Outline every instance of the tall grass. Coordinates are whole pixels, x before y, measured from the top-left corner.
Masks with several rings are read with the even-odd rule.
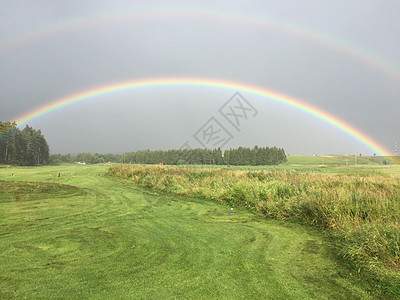
[[[400,178],[375,174],[352,175],[300,173],[295,171],[245,171],[186,169],[161,166],[129,165],[112,166],[107,173],[111,175],[129,179],[140,186],[154,189],[171,194],[201,198],[236,207],[242,207],[269,217],[307,223],[333,231],[339,236],[340,245],[338,245],[342,255],[354,261],[361,268],[367,268],[382,276],[388,276],[399,281],[400,261]]]

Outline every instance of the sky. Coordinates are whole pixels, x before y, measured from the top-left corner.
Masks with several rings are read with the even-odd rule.
[[[327,113],[361,132],[377,145],[395,154],[395,143],[400,144],[400,17],[400,2],[396,0],[358,0],[336,1],[313,0],[247,1],[97,1],[2,0],[0,4],[0,121],[20,121],[31,112],[77,94],[129,82],[150,81],[154,84],[112,91],[84,99],[47,112],[28,121],[28,125],[41,130],[49,144],[51,153],[77,153],[81,152],[118,153],[146,149],[223,148],[263,146],[284,148],[288,155],[305,155],[354,154],[373,155],[377,150],[329,122],[301,109],[253,92],[255,88],[280,94]],[[185,81],[189,84],[159,84],[167,80]],[[229,86],[214,85],[209,82],[229,82]],[[242,86],[252,86],[251,90],[242,90]],[[190,84],[204,81],[209,84]]]

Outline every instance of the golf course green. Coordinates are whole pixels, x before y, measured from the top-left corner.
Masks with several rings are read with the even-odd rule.
[[[246,211],[235,208],[229,215],[230,207],[202,200],[159,194],[155,191],[140,189],[127,180],[106,175],[109,165],[64,165],[39,167],[0,167],[0,299],[40,298],[67,299],[99,298],[106,299],[331,299],[372,299],[380,296],[374,292],[374,287],[340,259],[333,240],[323,231],[307,226],[266,219]]]

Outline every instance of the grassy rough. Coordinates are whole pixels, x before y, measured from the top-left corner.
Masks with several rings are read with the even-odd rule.
[[[75,186],[68,185],[62,184],[51,183],[33,182],[20,182],[6,181],[0,180],[0,202],[21,201],[31,201],[41,199],[68,197],[82,195],[84,191]]]
[[[161,166],[128,165],[110,167],[109,174],[129,179],[140,186],[155,189],[169,194],[201,198],[236,207],[242,207],[279,220],[293,220],[310,224],[330,230],[340,237],[342,255],[354,261],[361,268],[365,268],[373,272],[383,279],[400,286],[400,177],[378,174],[347,175],[343,174],[320,174],[291,171],[233,171],[217,169],[186,169]]]
[[[369,282],[358,273],[348,268],[332,251],[335,246],[323,231],[293,223],[265,219],[243,209],[237,208],[227,216],[228,207],[193,198],[170,196],[152,191],[143,191],[127,180],[104,175],[108,166],[68,166],[0,169],[0,178],[9,186],[2,191],[9,193],[0,204],[0,299],[7,299],[248,299],[366,299],[387,298],[392,295],[382,290],[378,282]],[[25,196],[28,201],[16,201],[14,192],[16,187],[26,186]],[[190,180],[194,182],[209,176],[194,171]],[[63,198],[56,192],[46,192],[46,186],[54,188],[57,183]],[[42,191],[30,188],[31,182],[43,187]],[[174,182],[175,178],[170,176],[166,181]],[[65,190],[74,192],[66,196]],[[64,185],[79,187],[70,189]]]

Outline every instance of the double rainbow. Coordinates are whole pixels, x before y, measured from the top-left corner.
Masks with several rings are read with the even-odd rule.
[[[265,31],[272,30],[278,30],[283,34],[300,38],[325,47],[332,51],[336,51],[353,59],[361,62],[388,75],[397,81],[400,81],[400,66],[393,61],[363,47],[349,41],[342,40],[329,34],[325,34],[321,32],[282,20],[266,16],[238,14],[219,11],[183,9],[179,7],[162,7],[160,8],[142,9],[138,11],[133,11],[124,9],[104,14],[95,14],[66,19],[60,22],[48,24],[25,33],[25,34],[12,36],[4,40],[0,40],[0,55],[11,50],[16,47],[23,46],[28,43],[35,42],[54,36],[62,35],[62,33],[100,25],[126,21],[131,21],[135,22],[142,21],[167,20],[173,20],[178,19],[191,21],[196,20],[207,22],[213,22],[231,24],[239,24],[248,27]]]
[[[148,87],[167,86],[198,86],[213,87],[237,90],[251,94],[257,95],[280,103],[285,104],[307,113],[317,118],[334,126],[373,150],[377,155],[390,156],[390,152],[371,138],[357,129],[336,117],[318,108],[290,96],[263,88],[235,82],[216,79],[196,78],[151,78],[153,79],[136,80],[125,82],[120,82],[109,85],[99,87],[58,99],[25,114],[19,117],[15,120],[19,127],[34,119],[58,109],[60,109],[68,105],[82,101],[92,99],[98,96],[121,91]]]

